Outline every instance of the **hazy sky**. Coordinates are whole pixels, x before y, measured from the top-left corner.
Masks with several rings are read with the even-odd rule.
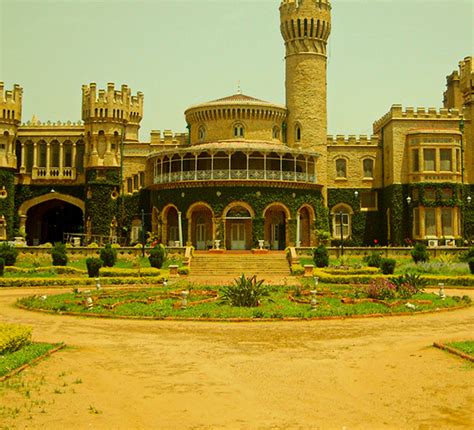
[[[124,1],[110,0],[0,0],[0,77],[10,89],[16,82],[24,88],[23,121],[29,120],[34,113],[41,121],[81,120],[81,84],[95,82],[103,89],[108,82],[127,83],[134,93],[141,90],[145,95],[145,108],[140,140],[148,142],[150,129],[185,131],[184,110],[191,105],[234,94],[240,80],[243,93],[268,101],[284,104],[284,45],[279,30],[279,0],[128,0]],[[411,106],[441,107],[446,75],[457,68],[458,61],[473,53],[474,0],[333,0],[332,27],[329,48],[328,75],[329,134],[371,134],[373,121],[381,116],[395,103]]]

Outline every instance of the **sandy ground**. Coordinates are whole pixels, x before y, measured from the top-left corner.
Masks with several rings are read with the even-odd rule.
[[[433,341],[448,341],[473,338],[474,308],[430,315],[371,319],[285,323],[215,323],[102,320],[42,314],[16,309],[13,304],[17,297],[36,293],[31,289],[0,289],[0,321],[29,324],[34,327],[34,340],[66,343],[69,347],[0,386],[0,428],[93,429],[452,429],[474,429],[473,409],[474,403],[474,367],[461,359],[432,347]]]

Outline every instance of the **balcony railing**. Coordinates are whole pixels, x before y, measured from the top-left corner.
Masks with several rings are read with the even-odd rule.
[[[434,172],[422,172],[418,173],[410,173],[410,181],[413,182],[461,182],[461,174],[459,173],[444,172],[440,173]]]
[[[35,167],[32,171],[32,180],[69,180],[73,181],[76,180],[76,168],[68,167],[59,168],[55,167],[46,168],[40,167]]]
[[[269,170],[227,170],[203,170],[163,173],[155,175],[154,184],[175,183],[185,181],[234,180],[238,180],[285,181],[290,182],[313,183],[317,183],[317,177],[313,174],[298,172]]]

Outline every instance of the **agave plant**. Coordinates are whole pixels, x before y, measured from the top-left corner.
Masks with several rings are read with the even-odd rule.
[[[234,284],[223,288],[221,296],[221,302],[229,304],[232,306],[243,307],[256,307],[260,305],[262,297],[269,295],[267,288],[263,284],[264,280],[257,281],[256,275],[247,278],[243,273],[240,278],[235,279]]]

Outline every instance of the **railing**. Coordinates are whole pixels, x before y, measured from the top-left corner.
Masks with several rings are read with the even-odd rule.
[[[316,175],[307,173],[290,171],[264,170],[250,170],[236,169],[232,170],[227,169],[223,170],[203,170],[176,172],[166,173],[155,175],[154,184],[175,183],[185,181],[197,181],[220,180],[258,180],[298,182],[309,183],[316,183],[317,180]]]
[[[411,173],[410,178],[411,182],[461,182],[461,173],[456,173],[444,172],[442,173]]]
[[[59,168],[55,167],[47,168],[41,167],[37,167],[32,170],[32,180],[39,179],[51,179],[72,180],[76,180],[76,168],[68,167]]]

